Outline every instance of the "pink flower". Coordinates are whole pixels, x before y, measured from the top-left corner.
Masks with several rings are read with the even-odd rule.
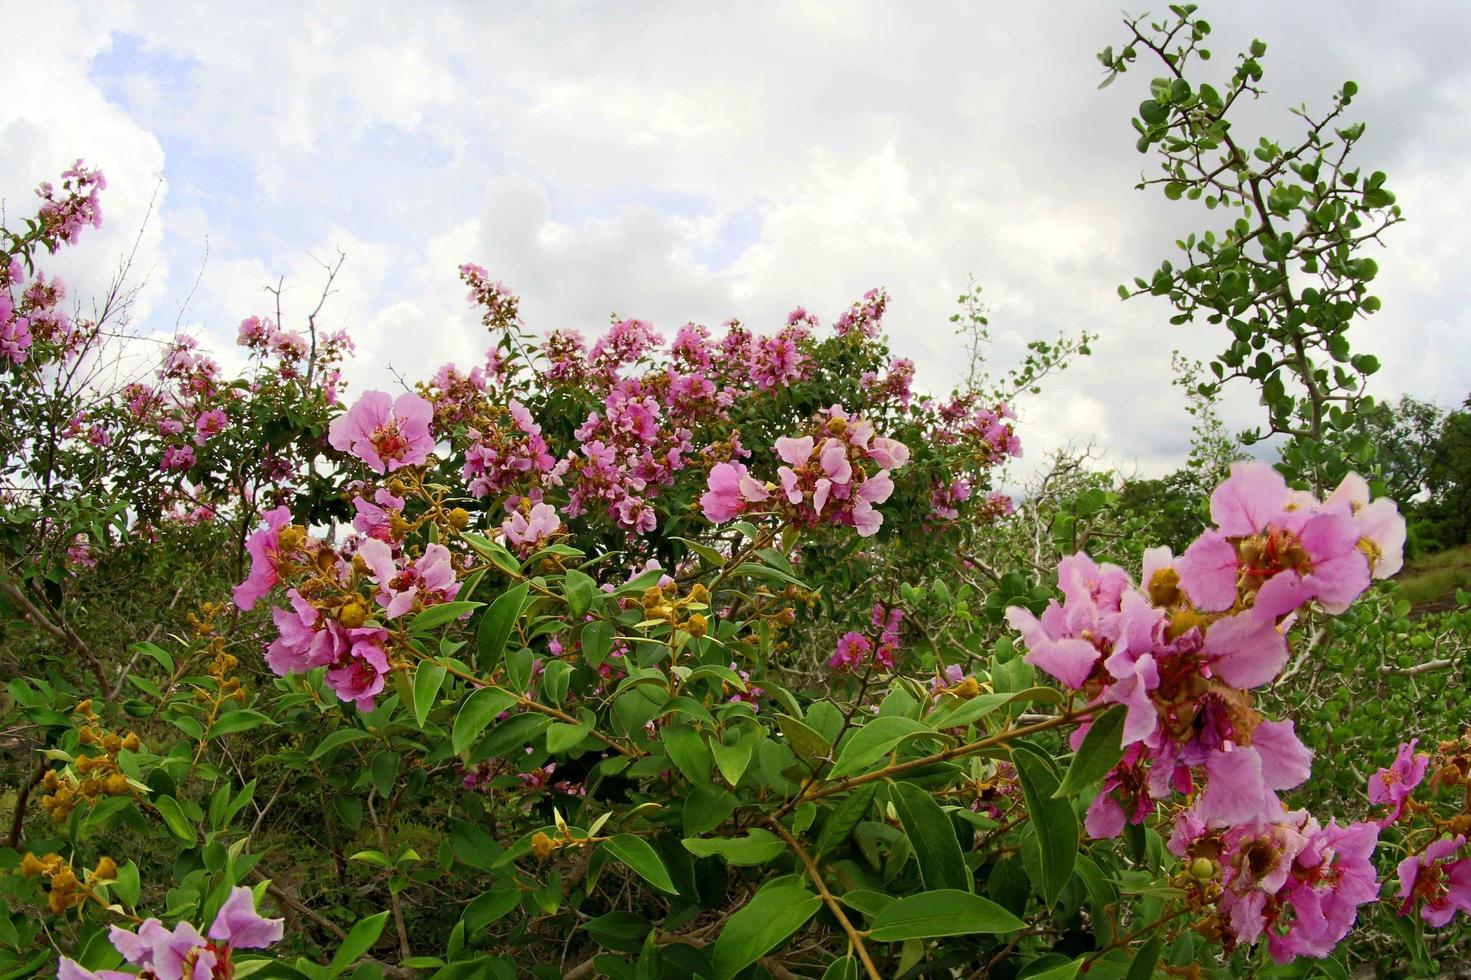
[[[398,569],[388,544],[370,537],[359,545],[357,553],[370,568],[370,577],[379,587],[377,601],[384,607],[386,619],[394,619],[413,609],[417,601],[421,607],[452,600],[459,588],[447,547],[437,543],[426,546],[423,555],[403,569]]]
[[[423,463],[433,448],[434,441],[429,429],[434,410],[428,401],[412,393],[401,394],[396,401],[382,391],[368,391],[344,414],[334,419],[329,428],[328,441],[336,449],[357,456],[378,474]]]
[[[379,628],[357,628],[349,631],[353,640],[347,656],[339,660],[338,665],[327,671],[325,680],[341,700],[354,702],[359,711],[372,711],[377,694],[383,690],[389,665],[383,646],[388,630]]]
[[[1281,475],[1264,464],[1245,462],[1234,464],[1231,475],[1211,496],[1211,514],[1217,525],[1194,541],[1176,564],[1181,586],[1197,609],[1214,612],[1250,604],[1256,616],[1274,621],[1314,599],[1329,613],[1341,612],[1370,585],[1371,575],[1384,578],[1402,564],[1404,522],[1391,501],[1368,502],[1368,485],[1353,475],[1325,502],[1289,490]]]
[[[1455,838],[1444,837],[1430,844],[1423,855],[1411,855],[1399,863],[1398,870],[1400,885],[1399,895],[1403,900],[1399,914],[1406,915],[1417,900],[1423,902],[1421,916],[1429,924],[1437,928],[1445,926],[1459,910],[1471,915],[1471,859],[1444,860],[1464,847],[1465,837],[1459,834]]]
[[[283,919],[268,919],[260,916],[255,909],[253,892],[248,887],[236,886],[220,909],[208,932],[209,938],[228,943],[231,948],[265,948],[281,940],[283,935]]]
[[[859,632],[849,631],[839,639],[834,654],[828,659],[828,667],[835,670],[854,671],[861,667],[874,647],[871,642]]]
[[[553,506],[542,502],[532,506],[528,515],[517,508],[502,525],[502,531],[508,544],[528,553],[536,549],[549,537],[561,528],[561,520]]]
[[[193,447],[187,445],[179,447],[167,446],[163,454],[160,468],[165,471],[180,471],[187,470],[193,466],[196,460]]]
[[[150,917],[141,924],[135,934],[116,926],[111,927],[109,940],[129,963],[140,968],[140,974],[147,974],[161,980],[209,980],[219,959],[216,951],[207,947],[205,938],[189,923],[181,922],[171,930],[165,929],[159,920]]]
[[[352,522],[353,528],[368,537],[385,542],[392,542],[395,537],[393,532],[392,517],[401,514],[406,501],[384,488],[380,488],[375,492],[374,501],[370,502],[359,495],[353,498],[353,503],[356,513]]]
[[[721,523],[732,519],[742,513],[746,504],[764,501],[770,496],[768,490],[750,476],[746,467],[739,463],[717,463],[710,471],[707,483],[707,492],[701,496],[701,506],[706,519],[714,523]]]
[[[203,413],[196,419],[195,426],[196,432],[195,439],[196,445],[203,446],[211,438],[221,432],[228,423],[228,417],[224,411],[219,409],[214,409]]]
[[[1414,752],[1419,740],[1415,738],[1399,747],[1394,763],[1388,768],[1381,768],[1368,780],[1368,800],[1374,804],[1389,804],[1392,809],[1381,821],[1381,826],[1387,826],[1399,818],[1414,789],[1424,779],[1429,763],[1428,754]]]
[[[279,580],[276,564],[281,558],[279,539],[281,529],[291,524],[291,513],[289,508],[283,505],[265,514],[266,526],[251,535],[246,546],[252,562],[250,572],[246,580],[235,587],[233,595],[236,605],[242,610],[248,611],[253,608],[256,602],[276,585]]]

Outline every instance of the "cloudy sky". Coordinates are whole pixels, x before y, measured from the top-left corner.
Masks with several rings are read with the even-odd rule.
[[[1136,71],[1100,93],[1096,51],[1122,37],[1114,3],[807,3],[286,4],[0,2],[9,41],[0,64],[0,192],[13,214],[30,206],[30,188],[82,155],[108,173],[107,226],[55,266],[83,293],[100,285],[137,239],[136,271],[147,280],[135,313],[144,332],[188,331],[226,347],[241,317],[272,308],[264,286],[286,276],[288,322],[317,297],[321,260],[349,256],[327,322],[351,328],[360,345],[359,384],[426,375],[445,360],[473,361],[488,343],[455,278],[460,261],[478,261],[523,296],[523,316],[532,328],[600,327],[611,312],[648,319],[670,332],[688,320],[774,326],[799,303],[829,321],[870,286],[888,287],[894,345],[918,361],[920,387],[947,391],[962,361],[948,318],[969,276],[986,287],[1003,368],[1029,339],[1086,329],[1102,334],[1093,355],[1023,408],[1030,457],[1073,437],[1090,437],[1118,464],[1152,474],[1176,464],[1187,448],[1188,420],[1168,375],[1172,347],[1203,356],[1224,345],[1208,326],[1170,327],[1163,301],[1118,302],[1115,286],[1153,268],[1184,232],[1208,226],[1201,214],[1132,189],[1148,160],[1135,152],[1129,120],[1150,74]],[[1386,172],[1408,216],[1380,258],[1384,312],[1361,328],[1358,345],[1384,360],[1375,391],[1457,403],[1471,391],[1471,105],[1463,96],[1471,85],[1471,3],[1268,2],[1207,3],[1220,75],[1253,35],[1268,40],[1266,98],[1237,127],[1288,140],[1298,132],[1289,105],[1323,106],[1342,80],[1359,82],[1358,116],[1369,124],[1360,163]],[[1257,420],[1248,391],[1227,405],[1233,421]]]

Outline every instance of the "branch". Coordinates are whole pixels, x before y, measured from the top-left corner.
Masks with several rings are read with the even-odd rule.
[[[777,818],[769,818],[767,822],[801,861],[819,894],[848,936],[850,944],[863,964],[868,975],[873,980],[881,980],[881,976],[863,944],[861,934],[856,930],[826,886],[816,865],[803,847],[787,830]]]

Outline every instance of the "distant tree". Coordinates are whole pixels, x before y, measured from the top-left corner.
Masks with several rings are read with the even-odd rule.
[[[1471,397],[1467,397],[1462,409],[1445,416],[1427,455],[1424,478],[1431,496],[1424,509],[1434,539],[1443,547],[1453,547],[1471,541]]]

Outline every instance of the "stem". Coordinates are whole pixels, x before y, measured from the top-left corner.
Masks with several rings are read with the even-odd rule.
[[[869,955],[862,941],[862,935],[852,924],[837,901],[827,888],[814,861],[801,845],[774,816],[766,821],[801,861],[821,897],[847,934],[852,947],[863,964],[868,975],[873,980],[881,980],[881,976]]]

